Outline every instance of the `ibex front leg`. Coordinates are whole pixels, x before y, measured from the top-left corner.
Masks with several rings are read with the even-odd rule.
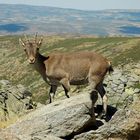
[[[49,96],[50,100],[49,103],[52,103],[54,99],[55,93],[57,89],[57,86],[55,85],[51,85],[50,91],[49,92]]]

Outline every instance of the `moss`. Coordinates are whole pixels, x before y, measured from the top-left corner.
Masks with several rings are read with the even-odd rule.
[[[138,83],[134,85],[133,84],[133,88],[137,88],[140,89],[140,83]]]

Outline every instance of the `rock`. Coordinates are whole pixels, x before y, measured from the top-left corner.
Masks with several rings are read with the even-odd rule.
[[[115,71],[113,72],[111,77],[113,77],[113,79],[120,79],[120,78],[122,75],[122,71],[115,69],[117,70],[113,70]]]
[[[123,89],[117,89],[116,93],[121,94],[123,93]]]
[[[33,107],[31,97],[31,93],[23,86],[22,85],[14,86],[8,81],[6,80],[0,80],[0,88],[1,86],[0,91],[0,121],[4,121],[9,120],[13,118],[17,118],[16,117],[21,115],[21,114],[25,113],[26,110]]]
[[[134,94],[133,97],[133,101],[136,102],[140,100],[140,96],[138,94]]]
[[[63,139],[50,135],[45,135],[47,136],[38,137],[40,136],[30,137],[32,138],[28,140],[30,140],[32,139],[33,140],[63,140]]]
[[[26,140],[31,139],[37,137],[41,137],[51,135],[61,138],[64,138],[70,135],[72,135],[78,133],[84,129],[84,127],[89,125],[94,124],[94,120],[91,117],[89,113],[89,107],[91,103],[90,99],[89,94],[82,94],[75,96],[68,99],[62,100],[57,101],[46,106],[37,109],[33,112],[30,113],[20,120],[20,121],[6,129],[1,132],[4,136],[8,133],[12,133],[15,137],[20,139],[22,140]]]
[[[111,88],[113,89],[118,87],[118,85],[113,82],[112,84],[111,82]]]
[[[139,88],[135,88],[137,89],[134,89],[134,93],[140,93],[140,89]]]
[[[114,79],[113,82],[117,87],[120,83],[120,80],[116,79]]]
[[[125,99],[128,98],[129,94],[126,94],[124,91],[121,97],[123,101],[127,100]]]
[[[108,97],[108,110],[106,119],[101,118],[96,118],[96,125],[94,121],[91,117],[90,111],[90,106],[91,102],[89,96],[90,88],[85,86],[76,88],[76,91],[72,86],[72,91],[71,95],[76,95],[68,99],[62,97],[63,100],[60,100],[62,95],[58,97],[59,100],[51,104],[45,106],[42,105],[38,108],[29,113],[13,125],[3,130],[0,130],[0,140],[34,140],[59,140],[63,139],[68,140],[95,140],[93,139],[100,140],[132,140],[130,139],[139,140],[140,138],[140,106],[139,102],[140,98],[140,89],[134,88],[137,84],[139,80],[137,75],[132,73],[134,69],[132,71],[130,64],[126,70],[125,66],[123,69],[116,69],[111,75],[107,75],[104,84]],[[22,85],[15,86],[11,86],[8,81],[2,81],[3,88],[0,91],[0,103],[3,102],[7,103],[12,101],[8,101],[9,95],[11,96],[11,93],[14,93],[14,95],[18,101],[24,99],[22,100],[29,102],[28,98],[30,97],[31,93],[26,90]],[[97,117],[100,115],[102,108],[102,101],[99,95],[99,99],[96,104],[95,111]],[[16,111],[16,105],[11,104],[12,109]],[[58,89],[60,93],[64,94],[63,89]],[[22,110],[23,106],[19,105],[19,102],[17,102],[18,106]],[[3,112],[0,111],[0,116],[4,116]],[[114,108],[115,111],[113,111],[109,108]],[[8,103],[5,108],[8,109]],[[4,109],[5,104],[2,104]],[[13,97],[10,98],[13,99]]]
[[[128,101],[127,100],[128,104],[129,104],[133,102],[133,95],[129,95],[127,99]]]
[[[19,135],[18,137],[16,136],[12,133],[6,133],[8,134],[4,133],[1,133],[1,137],[0,140],[24,140],[22,139],[29,140],[62,140],[62,139],[51,135],[37,136],[28,136],[24,135],[24,137],[23,137]]]
[[[130,78],[129,77],[129,81],[134,82],[139,82],[140,81],[140,77],[135,74],[132,74]]]
[[[140,68],[136,69],[134,71],[135,74],[140,76]]]
[[[11,83],[7,80],[0,80],[0,85],[4,87],[5,86],[11,85],[9,84]]]
[[[126,90],[125,88],[125,93],[129,95],[133,95],[134,93],[134,89],[132,88],[127,88]]]
[[[126,85],[128,86],[126,87],[132,87],[133,86],[135,82],[129,81],[128,81]]]
[[[125,84],[129,81],[128,80],[126,77],[122,76],[121,78],[120,76],[120,81],[124,84]]]
[[[135,140],[139,140],[140,138],[140,112],[139,114],[140,109],[136,110],[134,110],[134,106],[133,105],[133,110],[123,109],[125,110],[118,110],[113,117],[111,121],[102,126],[98,129],[95,132],[94,130],[84,133],[81,134],[74,137],[73,140],[123,140],[131,140],[131,139]],[[140,103],[139,104],[140,106]]]
[[[117,87],[113,87],[115,88],[112,88],[113,91],[117,93],[116,90],[117,92]]]
[[[124,84],[119,84],[118,89],[119,90],[124,90]]]

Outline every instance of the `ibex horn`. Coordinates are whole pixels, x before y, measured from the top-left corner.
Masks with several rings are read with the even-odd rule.
[[[37,33],[36,31],[35,38],[35,43],[37,43]]]
[[[24,35],[25,39],[28,43],[29,41],[29,40],[25,34]]]

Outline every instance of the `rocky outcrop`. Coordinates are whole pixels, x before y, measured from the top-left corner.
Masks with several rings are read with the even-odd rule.
[[[91,118],[90,107],[91,102],[89,96],[90,91],[88,87],[81,89],[81,88],[74,91],[75,95],[68,99],[64,98],[56,101],[50,104],[39,107],[28,114],[21,118],[13,125],[7,128],[0,131],[0,135],[2,140],[47,140],[62,140],[60,139],[69,140],[114,140],[139,140],[140,138],[140,95],[140,91],[139,87],[134,86],[139,85],[140,81],[139,75],[138,71],[134,72],[127,68],[127,72],[124,68],[115,68],[111,76],[109,74],[106,78],[105,81],[107,93],[109,97],[109,103],[107,113],[107,119],[102,119],[98,117],[102,109],[101,103],[99,98],[95,108],[96,118],[96,122]],[[7,100],[6,95],[4,100]]]
[[[133,104],[131,109],[122,109],[118,110],[110,121],[106,123],[97,130],[92,130],[88,132],[80,134],[80,135],[75,136],[73,140],[139,140],[140,138],[140,108],[137,106],[140,106],[140,103],[138,102],[137,102]]]
[[[2,140],[37,140],[53,140],[57,139],[72,140],[70,139],[77,140],[100,140],[104,139],[107,140],[118,139],[131,140],[132,137],[135,140],[139,140],[140,136],[140,107],[139,109],[140,103],[136,102],[127,109],[118,109],[118,111],[114,108],[108,106],[108,116],[111,118],[107,122],[102,119],[96,118],[96,122],[95,124],[90,115],[90,102],[89,95],[84,93],[79,95],[74,96],[69,99],[60,100],[48,105],[39,108],[23,117],[15,124],[1,131],[0,134]],[[100,109],[99,105],[94,109],[97,114]]]
[[[115,68],[113,73],[112,74],[107,76],[105,79],[104,83],[106,86],[107,95],[109,96],[109,104],[115,107],[120,108],[125,108],[129,105],[134,101],[138,101],[139,100],[140,92],[140,73],[138,73],[138,69],[140,69],[140,65],[134,65],[128,64],[130,65],[127,65],[122,68]]]
[[[0,80],[0,122],[2,121],[6,121],[11,119],[14,118],[15,118],[22,115],[27,110],[32,108],[33,106],[31,98],[31,94],[24,86],[20,85],[15,85],[17,86],[12,85],[9,81],[5,80]]]
[[[87,128],[90,124],[94,124],[94,120],[91,117],[89,111],[89,107],[90,99],[88,94],[81,94],[74,97],[74,96],[69,99],[58,101],[55,102],[46,106],[39,108],[33,112],[27,115],[21,120],[14,125],[13,125],[2,132],[0,134],[4,139],[7,135],[7,133],[10,134],[14,134],[13,138],[17,138],[21,140],[29,140],[37,138],[35,137],[40,137],[40,139],[44,140],[44,137],[48,137],[46,136],[51,135],[64,139],[68,137],[72,137],[77,134],[83,131],[86,126]]]

